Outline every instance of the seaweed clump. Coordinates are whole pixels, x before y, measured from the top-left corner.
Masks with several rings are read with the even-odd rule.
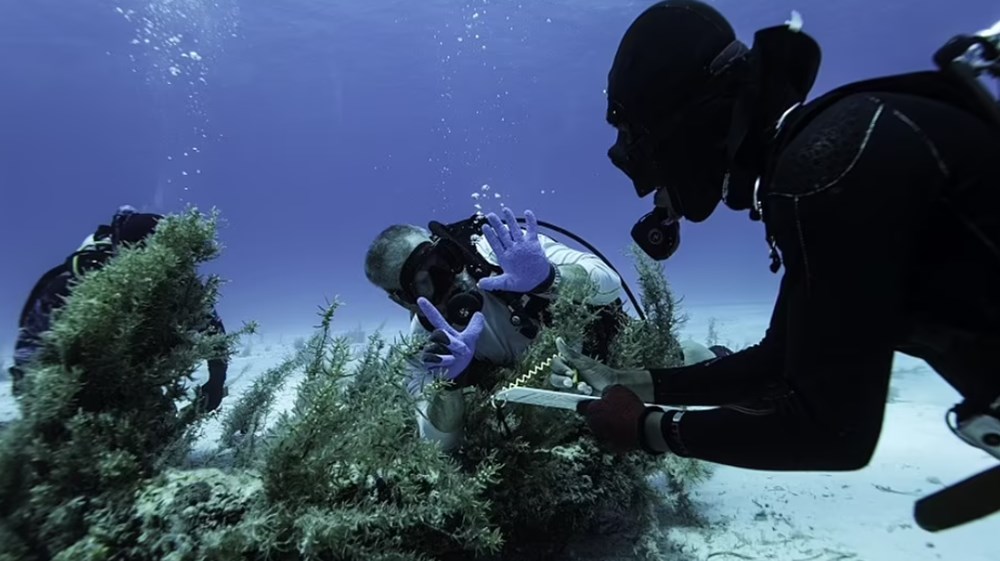
[[[185,414],[176,407],[198,362],[222,352],[233,354],[237,338],[254,327],[226,336],[205,336],[199,330],[218,293],[219,279],[198,277],[197,266],[218,254],[214,218],[192,212],[166,219],[146,247],[125,252],[100,271],[84,277],[54,323],[22,404],[25,414],[0,436],[0,559],[167,560],[411,560],[538,559],[557,554],[585,536],[627,533],[636,557],[656,558],[663,540],[656,513],[664,508],[685,509],[687,488],[708,474],[701,463],[668,456],[610,455],[596,447],[580,417],[571,412],[510,405],[497,408],[490,395],[510,383],[545,385],[544,363],[554,354],[556,337],[585,345],[594,312],[576,304],[593,286],[568,284],[551,307],[553,318],[517,365],[495,369],[469,397],[466,443],[454,456],[418,436],[413,403],[404,386],[407,362],[420,342],[402,338],[389,342],[379,333],[370,335],[360,355],[351,337],[331,335],[338,302],[322,307],[316,332],[281,362],[257,378],[235,403],[228,402],[213,460],[193,467],[190,447],[205,418]],[[678,362],[676,305],[660,269],[637,253],[646,320],[624,318],[608,361],[615,366],[670,366]],[[286,411],[275,411],[277,391],[295,380],[295,401]]]
[[[44,335],[40,354],[27,371],[21,404],[22,416],[0,433],[0,552],[8,559],[82,559],[111,558],[131,532],[128,514],[136,491],[160,470],[184,457],[204,417],[191,408],[179,409],[177,404],[187,396],[193,373],[202,361],[228,354],[243,331],[225,335],[204,332],[221,285],[218,277],[201,278],[197,266],[215,257],[221,249],[215,238],[216,216],[205,217],[194,211],[164,219],[144,247],[125,248],[103,268],[81,276],[63,305],[53,314],[52,329]]]
[[[524,358],[515,367],[498,369],[499,384],[480,394],[467,423],[467,443],[460,455],[467,466],[494,457],[502,462],[498,484],[487,491],[494,508],[494,519],[509,544],[504,558],[541,559],[572,550],[574,543],[586,537],[589,544],[595,536],[606,536],[631,545],[631,553],[638,559],[660,559],[665,538],[659,523],[661,513],[666,510],[687,519],[696,519],[687,493],[692,485],[710,476],[704,462],[671,456],[652,456],[641,452],[620,456],[598,449],[581,417],[570,411],[507,404],[498,412],[489,398],[492,392],[514,381],[519,385],[547,387],[549,370],[536,368],[555,355],[557,337],[584,349],[592,332],[589,328],[597,319],[595,310],[577,305],[596,288],[588,282],[564,286],[552,307],[552,325],[542,330]],[[646,320],[624,317],[611,343],[609,365],[619,368],[680,366],[682,359],[676,333],[683,320],[661,268],[633,246]]]

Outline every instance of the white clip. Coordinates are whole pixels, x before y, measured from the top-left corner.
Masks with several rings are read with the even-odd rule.
[[[791,31],[796,32],[801,32],[803,25],[803,19],[800,13],[794,10],[791,12],[791,16],[789,20],[785,22]]]
[[[1000,37],[1000,21],[997,21],[991,28],[981,31],[976,34],[977,35],[984,38],[996,40],[999,35]]]

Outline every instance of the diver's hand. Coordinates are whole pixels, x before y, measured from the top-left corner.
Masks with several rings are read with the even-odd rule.
[[[19,367],[15,365],[7,369],[12,382],[12,395],[15,397],[19,397],[23,393],[24,375],[24,371]]]
[[[650,411],[637,395],[623,385],[612,385],[607,388],[600,399],[580,402],[577,407],[577,412],[583,416],[595,439],[601,447],[613,453],[622,454],[641,449],[644,436],[645,420]]]
[[[621,370],[612,368],[569,347],[562,338],[557,338],[556,342],[558,353],[551,366],[550,384],[561,390],[592,395],[601,395],[611,386],[618,384],[625,385],[645,401],[652,402],[652,378],[648,370]]]
[[[558,356],[552,361],[550,383],[561,390],[579,393],[601,395],[607,387],[618,383],[619,375],[618,371],[569,347],[562,338],[556,338]]]
[[[435,328],[421,356],[422,365],[429,371],[434,372],[436,378],[452,381],[458,378],[469,365],[474,357],[477,342],[485,323],[482,313],[476,312],[465,329],[460,332],[454,329],[434,306],[426,298],[419,298],[417,303],[422,313]]]
[[[211,380],[200,386],[197,392],[196,399],[197,407],[204,412],[212,412],[219,408],[223,399],[227,393],[226,389],[223,384]]]
[[[531,210],[525,211],[528,232],[522,232],[513,213],[509,208],[504,208],[507,225],[503,224],[498,216],[493,213],[487,215],[488,225],[483,225],[483,233],[494,252],[503,273],[497,276],[482,278],[478,284],[479,288],[486,291],[506,291],[525,294],[537,291],[554,277],[554,267],[549,261],[538,239],[537,222]]]

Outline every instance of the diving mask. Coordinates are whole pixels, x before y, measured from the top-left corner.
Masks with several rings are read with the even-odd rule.
[[[419,298],[425,298],[438,308],[443,308],[445,318],[452,326],[463,326],[468,324],[475,312],[483,310],[483,296],[475,289],[463,290],[458,276],[467,268],[463,250],[453,241],[447,238],[440,238],[432,242],[424,242],[415,249],[404,264],[400,276],[401,289],[390,293],[392,299],[403,305],[414,306]]]
[[[441,303],[454,286],[456,277],[464,270],[465,264],[461,251],[452,241],[445,239],[439,239],[432,242],[423,242],[413,251],[402,267],[400,274],[400,289],[392,292],[394,298],[402,303],[415,305],[419,298],[425,298],[436,305]]]

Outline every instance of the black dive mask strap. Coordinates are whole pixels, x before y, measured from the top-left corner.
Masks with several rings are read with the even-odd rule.
[[[414,249],[404,263],[400,271],[398,280],[400,289],[392,293],[403,302],[411,303],[415,303],[416,299],[412,289],[413,281],[418,269],[425,259],[427,254],[432,246],[432,242],[423,242]]]

